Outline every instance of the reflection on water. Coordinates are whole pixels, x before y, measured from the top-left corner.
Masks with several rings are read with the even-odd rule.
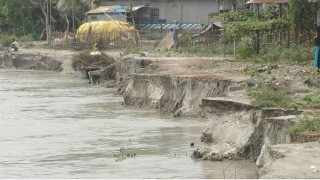
[[[99,87],[93,87],[80,80],[53,72],[33,71],[8,71],[0,70],[0,178],[223,178],[225,174],[226,178],[242,178],[255,178],[255,167],[252,163],[244,162],[215,162],[190,159],[190,156],[194,149],[190,147],[190,143],[195,141],[196,149],[200,147],[200,134],[207,121],[199,119],[173,118],[157,115],[152,111],[121,106],[122,98],[114,95],[112,90]],[[135,158],[128,158],[118,162],[114,155],[118,153],[121,147],[137,154]],[[225,167],[226,173],[222,172]]]

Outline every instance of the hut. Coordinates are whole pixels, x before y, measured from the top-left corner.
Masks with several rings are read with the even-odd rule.
[[[210,23],[199,32],[201,33],[198,33],[192,36],[192,44],[197,45],[199,45],[204,46],[209,45],[220,40],[221,29],[223,28],[222,23],[220,22],[212,22],[214,23]]]

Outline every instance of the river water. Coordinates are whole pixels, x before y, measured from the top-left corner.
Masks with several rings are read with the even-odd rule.
[[[0,70],[0,178],[225,178],[256,178],[254,164],[242,161],[236,162],[226,161],[218,162],[195,160],[190,157],[195,148],[201,147],[200,138],[201,132],[206,124],[206,120],[198,119],[176,118],[156,114],[154,111],[130,107],[121,105],[122,97],[115,96],[113,90],[96,86],[90,86],[86,81],[77,79],[71,75],[42,71],[14,71]],[[127,158],[119,158],[120,148],[126,149],[123,154],[136,154],[136,156]],[[195,142],[195,147],[190,147],[191,142]]]

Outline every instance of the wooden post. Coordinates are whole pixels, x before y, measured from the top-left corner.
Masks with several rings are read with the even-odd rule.
[[[236,57],[236,40],[234,38],[234,48],[233,46],[234,50],[234,57]]]
[[[283,4],[279,3],[279,19],[283,18],[282,17],[282,5]],[[280,47],[282,47],[282,34],[283,33],[279,32],[279,39]]]
[[[256,33],[256,53],[259,54],[260,44],[259,37],[260,39],[259,35],[260,37],[259,30],[257,30]],[[260,14],[259,9],[259,4],[257,4],[257,16],[256,14],[258,21],[259,19],[259,12]]]

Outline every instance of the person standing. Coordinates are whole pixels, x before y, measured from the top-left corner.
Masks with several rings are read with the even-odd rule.
[[[175,22],[171,30],[173,32],[174,48],[175,51],[178,51],[179,47],[179,43],[178,36],[180,32],[180,28],[179,23],[176,19]]]
[[[317,26],[316,30],[315,45],[314,63],[314,67],[318,68],[317,69],[318,74],[320,71],[320,26]]]

